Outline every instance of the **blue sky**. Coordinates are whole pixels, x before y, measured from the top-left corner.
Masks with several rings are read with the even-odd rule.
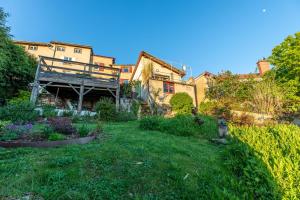
[[[70,0],[0,0],[0,5],[9,13],[8,24],[11,28],[14,38],[18,40],[40,41],[45,42],[55,40],[92,45],[96,53],[116,57],[118,63],[135,63],[140,51],[144,50],[177,66],[184,64],[192,67],[194,76],[206,70],[215,73],[224,70],[230,70],[236,73],[243,73],[254,72],[257,60],[270,55],[273,47],[281,42],[287,35],[291,35],[300,30],[300,0],[175,0]]]

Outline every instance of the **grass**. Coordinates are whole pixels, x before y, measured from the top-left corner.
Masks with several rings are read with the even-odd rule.
[[[123,123],[109,123],[104,126],[105,138],[85,145],[75,145],[51,149],[22,148],[16,149],[0,149],[0,197],[21,197],[28,192],[46,199],[175,199],[237,199],[241,198],[239,181],[224,164],[224,147],[212,144],[208,140],[201,137],[182,137],[168,134],[157,131],[144,131],[140,129],[137,121]],[[89,124],[90,128],[95,128],[96,124]]]

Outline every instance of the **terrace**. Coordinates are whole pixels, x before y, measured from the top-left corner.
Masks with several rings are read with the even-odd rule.
[[[84,97],[89,94],[89,99],[97,98],[100,96],[111,96],[115,98],[117,110],[119,106],[119,97],[120,87],[119,83],[120,73],[120,69],[106,66],[100,66],[92,64],[66,60],[48,57],[40,56],[31,95],[31,102],[35,104],[37,101],[38,95],[43,88],[53,94],[56,93],[56,96],[75,98],[77,97],[78,101],[77,110],[81,113]]]

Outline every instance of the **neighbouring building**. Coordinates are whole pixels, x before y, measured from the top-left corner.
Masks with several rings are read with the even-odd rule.
[[[156,57],[149,54],[149,53],[142,51],[139,56],[136,65],[136,67],[133,72],[131,79],[133,81],[141,81],[141,86],[134,92],[138,93],[139,97],[145,100],[150,100],[154,101],[159,105],[164,106],[168,106],[171,98],[175,93],[184,92],[188,93],[192,97],[194,105],[196,106],[195,88],[194,85],[187,82],[183,80],[185,73],[184,71],[180,70],[175,67]],[[150,95],[146,87],[146,83],[142,75],[144,67],[151,63],[153,67],[152,76],[149,81],[149,87]]]
[[[23,46],[26,51],[37,58],[40,56],[42,56],[60,59],[67,61],[72,61],[93,64],[100,66],[109,67],[113,67],[121,69],[120,78],[120,82],[126,82],[130,79],[134,66],[135,65],[121,65],[115,63],[116,59],[113,57],[95,54],[92,47],[93,46],[70,43],[54,41],[50,41],[49,43],[40,42],[18,41],[14,41],[17,45]],[[99,71],[100,72],[108,72],[110,69],[98,67],[100,68],[96,68],[90,69],[95,72]],[[57,62],[52,64],[57,66],[57,65],[61,66],[63,63]],[[66,61],[63,66],[68,68],[68,64]],[[74,67],[74,64],[71,66]]]
[[[195,84],[197,101],[198,105],[202,102],[206,100],[206,91],[213,85],[214,77],[215,75],[209,72],[205,72],[194,78],[190,78],[189,81],[190,83]],[[262,59],[257,62],[257,66],[259,73],[239,74],[237,74],[237,78],[238,77],[240,81],[246,81],[250,79],[252,79],[258,81],[262,80],[262,76],[268,71],[270,70],[270,64],[266,59]]]

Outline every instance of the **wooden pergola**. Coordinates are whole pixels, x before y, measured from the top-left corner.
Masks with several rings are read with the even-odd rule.
[[[120,76],[120,69],[111,67],[94,65],[94,64],[85,63],[73,61],[68,61],[60,59],[49,57],[40,56],[39,59],[32,90],[30,101],[35,105],[41,88],[51,87],[64,88],[70,88],[74,90],[78,96],[78,112],[82,112],[82,105],[84,98],[86,94],[93,90],[104,91],[102,90],[109,91],[116,101],[116,108],[119,109],[120,86],[119,82]]]

